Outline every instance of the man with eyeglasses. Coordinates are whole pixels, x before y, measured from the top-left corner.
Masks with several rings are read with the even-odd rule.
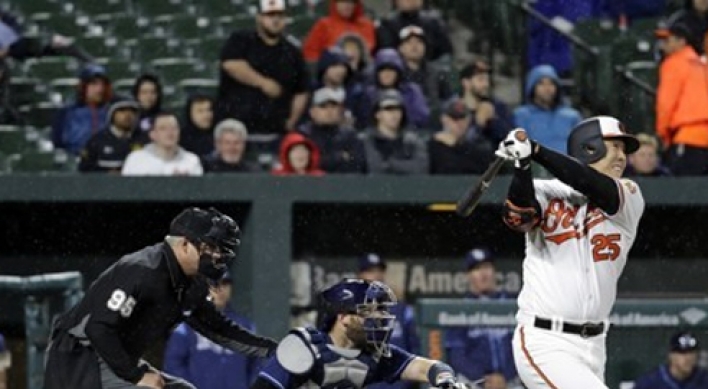
[[[233,33],[223,47],[221,53],[220,80],[216,108],[216,122],[229,118],[242,121],[252,134],[277,136],[294,129],[307,107],[309,80],[306,66],[301,52],[284,34],[287,16],[285,0],[259,0],[257,4],[256,29],[240,30]]]
[[[255,357],[269,356],[278,344],[271,339],[257,336],[221,314],[207,297],[209,293],[209,284],[218,281],[228,270],[227,266],[236,259],[235,251],[240,242],[240,229],[232,218],[214,209],[186,208],[171,222],[169,233],[162,242],[123,257],[101,274],[78,304],[55,321],[48,346],[45,373],[45,389],[69,388],[80,389],[108,388],[119,389],[152,388],[159,389],[166,387],[188,389],[195,388],[192,384],[159,371],[141,359],[148,346],[167,335],[181,321],[221,346]]]

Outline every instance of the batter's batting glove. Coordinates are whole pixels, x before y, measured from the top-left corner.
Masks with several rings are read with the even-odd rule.
[[[526,169],[530,166],[531,158],[535,144],[529,139],[525,130],[521,128],[516,128],[508,133],[505,139],[501,141],[495,153],[497,156],[513,162],[514,161],[515,168]]]

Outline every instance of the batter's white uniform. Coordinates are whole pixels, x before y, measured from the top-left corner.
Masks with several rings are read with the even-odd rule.
[[[605,347],[606,334],[584,338],[579,335],[560,332],[563,322],[577,324],[605,322],[605,330],[609,327],[608,318],[616,298],[617,282],[627,261],[627,256],[635,238],[638,224],[644,209],[644,201],[640,190],[634,182],[625,179],[617,180],[621,199],[618,212],[613,216],[589,204],[586,197],[562,182],[557,180],[534,180],[536,197],[543,212],[542,223],[526,234],[526,257],[523,264],[523,286],[518,299],[517,326],[513,341],[514,357],[519,376],[528,388],[588,389],[607,388],[604,383]],[[549,330],[534,327],[535,317],[551,319],[553,328]]]

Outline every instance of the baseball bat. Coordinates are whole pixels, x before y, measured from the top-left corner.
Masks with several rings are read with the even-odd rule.
[[[479,203],[481,198],[485,191],[489,188],[490,184],[499,172],[505,161],[505,159],[497,156],[480,178],[478,182],[467,191],[459,200],[456,207],[456,212],[459,216],[468,217],[472,213]]]

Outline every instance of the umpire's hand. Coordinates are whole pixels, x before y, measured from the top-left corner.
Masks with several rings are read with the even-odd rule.
[[[144,374],[142,378],[136,385],[139,387],[144,387],[154,389],[163,389],[165,384],[165,383],[160,374],[152,371],[149,371]]]

